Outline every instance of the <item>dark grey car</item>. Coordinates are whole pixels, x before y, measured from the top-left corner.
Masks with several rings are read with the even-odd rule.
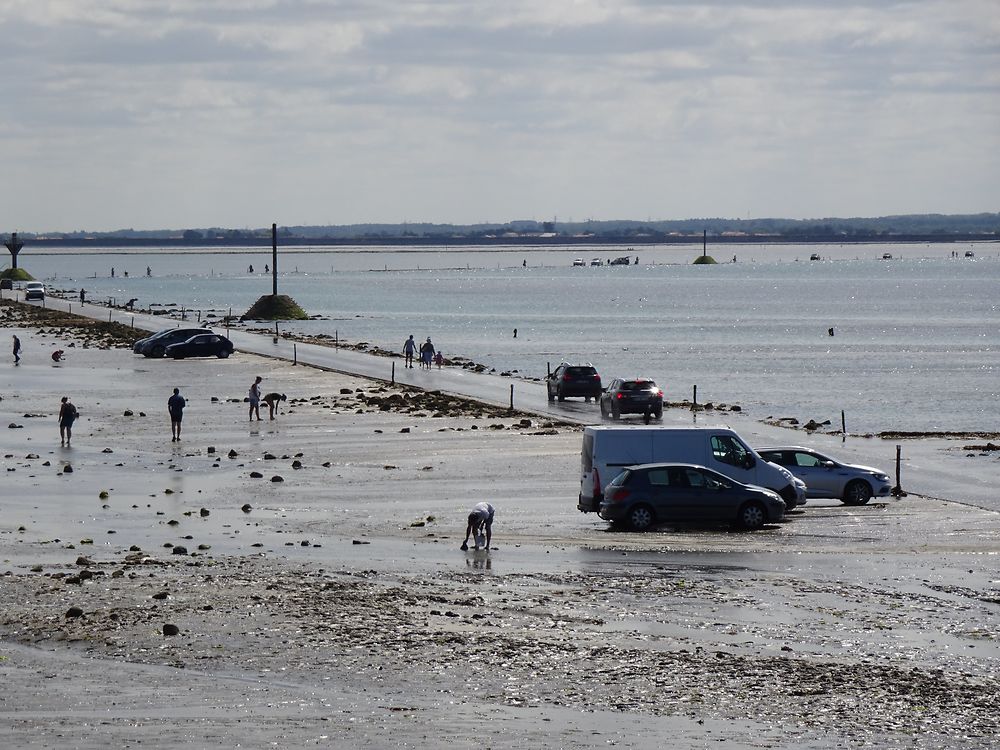
[[[601,518],[637,531],[645,530],[657,524],[670,522],[728,523],[747,529],[757,529],[767,523],[783,520],[786,506],[780,496],[771,490],[751,485],[745,485],[705,467],[691,464],[659,464],[634,465],[622,471],[605,489],[599,512]]]
[[[167,346],[186,341],[196,335],[213,333],[209,328],[176,328],[162,330],[136,342],[133,346],[133,352],[144,356],[157,358],[165,356]]]

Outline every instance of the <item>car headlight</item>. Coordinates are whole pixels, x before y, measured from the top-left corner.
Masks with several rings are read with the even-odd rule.
[[[795,477],[797,478],[793,478],[793,485],[801,489],[806,489],[806,483],[802,479]]]
[[[881,482],[890,482],[890,477],[886,474],[883,473],[879,474],[873,474],[873,477],[877,480]]]

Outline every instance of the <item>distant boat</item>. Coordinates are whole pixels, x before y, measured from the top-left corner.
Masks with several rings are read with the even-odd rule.
[[[586,261],[582,258],[575,258],[572,264],[574,266],[586,266]]]
[[[818,253],[815,253],[811,254],[810,259],[812,261],[817,261],[822,259]]]
[[[974,258],[975,256],[973,251],[971,250],[967,250],[964,254],[966,258]]]

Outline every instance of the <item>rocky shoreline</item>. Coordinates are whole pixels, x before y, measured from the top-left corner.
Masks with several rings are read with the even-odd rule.
[[[610,531],[602,521],[574,511],[579,428],[426,392],[411,391],[247,355],[223,361],[147,361],[120,349],[102,332],[6,315],[3,324],[25,341],[26,357],[11,373],[0,408],[22,428],[0,430],[6,485],[0,504],[0,582],[8,604],[0,615],[0,676],[4,681],[0,742],[11,747],[205,746],[510,747],[572,747],[992,748],[1000,731],[1000,572],[996,563],[998,513],[912,494],[855,508],[820,501],[755,535],[718,528],[668,528],[642,535]],[[499,506],[494,551],[460,553],[466,510],[484,496]],[[243,395],[254,374],[291,395],[274,421],[247,422]],[[71,450],[57,448],[53,408],[66,389],[83,413]],[[183,441],[171,444],[164,401],[175,385],[190,399]],[[58,345],[72,352],[57,368],[45,353]],[[126,346],[130,328],[111,336]]]

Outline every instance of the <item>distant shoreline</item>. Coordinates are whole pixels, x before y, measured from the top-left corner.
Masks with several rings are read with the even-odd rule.
[[[384,251],[385,247],[398,248],[400,252],[411,250],[475,248],[484,250],[503,251],[528,247],[536,249],[551,249],[593,246],[613,246],[627,248],[668,245],[687,246],[702,246],[702,235],[661,236],[648,238],[580,236],[540,237],[531,235],[514,238],[428,237],[414,238],[395,237],[317,238],[289,237],[279,239],[279,246],[284,250],[298,247],[313,248],[351,248],[359,252]],[[958,234],[912,234],[833,237],[829,235],[777,236],[709,236],[708,241],[709,248],[721,245],[843,245],[910,244],[1000,243],[1000,236],[962,232]],[[180,238],[134,238],[103,237],[78,239],[24,239],[25,248],[78,250],[83,249],[181,249],[193,251],[223,248],[236,252],[251,248],[271,248],[271,238],[253,237],[191,241]]]

